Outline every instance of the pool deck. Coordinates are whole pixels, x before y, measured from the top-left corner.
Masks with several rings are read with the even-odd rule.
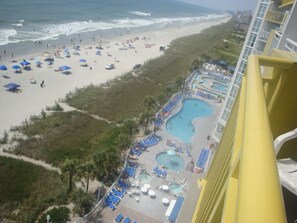
[[[166,222],[165,212],[169,206],[162,203],[162,198],[168,198],[169,200],[176,199],[177,196],[171,192],[160,189],[160,185],[169,185],[173,183],[185,183],[183,187],[181,195],[185,198],[180,212],[176,222],[184,223],[185,222],[191,222],[192,216],[194,212],[200,191],[199,193],[197,182],[198,178],[204,178],[206,174],[202,173],[198,174],[186,169],[177,172],[168,169],[166,178],[161,178],[152,173],[152,169],[158,165],[155,158],[158,153],[165,152],[171,148],[166,145],[167,140],[173,141],[178,145],[180,145],[185,148],[184,144],[176,138],[168,134],[165,128],[165,124],[163,124],[161,130],[157,131],[156,135],[161,136],[162,140],[156,145],[145,150],[139,158],[138,161],[139,166],[137,170],[135,178],[129,178],[129,181],[134,185],[138,180],[139,184],[139,187],[134,186],[128,189],[129,192],[139,191],[139,194],[130,196],[127,193],[121,200],[121,201],[114,211],[113,211],[107,207],[95,216],[90,217],[87,222],[109,223],[113,221],[118,214],[122,213],[124,217],[129,216],[130,218],[139,222],[144,222],[148,223],[153,222]],[[200,117],[193,120],[193,124],[195,128],[195,134],[192,139],[190,149],[191,153],[191,157],[185,152],[177,152],[177,154],[184,159],[186,168],[193,158],[194,163],[196,163],[201,150],[204,148],[208,141],[206,136],[210,135],[220,110],[222,104],[213,103],[196,96],[194,98],[200,99],[205,101],[211,105],[213,109],[213,114],[209,116]],[[149,184],[156,195],[152,197],[147,194],[142,193],[140,189],[145,183]],[[138,175],[142,169],[147,171],[151,175],[151,179],[146,182],[142,182],[138,177]],[[176,113],[181,109],[182,103],[178,103],[177,107],[173,110],[168,118]]]

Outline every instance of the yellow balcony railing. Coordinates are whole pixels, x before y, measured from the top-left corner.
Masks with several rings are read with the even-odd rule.
[[[280,4],[279,8],[291,5],[292,4],[296,1],[294,0],[282,0],[281,5]]]
[[[271,22],[281,25],[283,24],[287,16],[287,14],[282,12],[274,11],[269,10],[266,15],[265,20]]]
[[[276,136],[297,124],[297,118],[292,118],[296,111],[295,96],[296,88],[294,84],[297,80],[296,72],[297,66],[293,61],[297,59],[297,55],[283,51],[275,51],[273,55],[278,55],[273,57],[254,55],[249,56],[246,72],[242,79],[240,93],[235,101],[232,111],[206,178],[203,182],[202,188],[191,223],[210,222],[243,223],[261,223],[265,222],[274,223],[286,223],[286,216],[273,141]],[[295,110],[288,112],[291,108]]]

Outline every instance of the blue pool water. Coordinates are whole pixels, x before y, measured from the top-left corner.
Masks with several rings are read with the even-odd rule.
[[[213,82],[213,86],[212,84],[211,88],[222,92],[227,92],[227,86],[218,82]]]
[[[152,178],[150,174],[145,171],[141,171],[143,172],[139,173],[138,177],[140,182],[150,182],[151,178]]]
[[[192,120],[196,118],[211,115],[213,112],[213,108],[207,103],[201,100],[197,99],[191,99],[193,98],[189,99],[184,99],[182,103],[182,107],[180,111],[169,119],[166,123],[166,129],[168,133],[184,142],[185,143],[189,143],[191,142],[191,138],[193,137],[195,133],[195,129],[192,123]]]
[[[156,160],[159,165],[164,166],[171,170],[178,171],[183,170],[185,167],[185,162],[180,156],[176,155],[170,155],[166,152],[161,152],[163,153],[159,153],[156,157]]]
[[[182,192],[182,186],[179,184],[174,184],[176,183],[172,184],[169,186],[170,191],[174,194],[178,194]]]

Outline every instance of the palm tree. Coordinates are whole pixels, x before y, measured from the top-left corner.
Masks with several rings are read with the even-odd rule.
[[[91,160],[86,162],[80,166],[80,172],[85,179],[87,184],[86,187],[86,192],[88,192],[89,186],[89,182],[90,180],[94,180],[95,176],[96,168],[96,166],[93,160]]]
[[[145,110],[150,110],[148,111],[152,110],[155,110],[156,106],[156,101],[154,97],[150,96],[146,96],[143,101],[143,103]]]
[[[149,123],[154,120],[154,114],[155,114],[154,112],[149,110],[145,110],[142,114],[141,112],[140,121],[140,123],[144,124],[145,129],[144,130],[145,134],[147,132],[147,128]]]
[[[75,206],[75,208],[79,214],[81,216],[82,216],[89,212],[91,209],[93,205],[94,197],[90,195],[91,194],[85,192],[81,189],[76,189],[71,195],[71,201],[74,202]]]
[[[68,175],[68,192],[70,192],[72,191],[73,177],[77,174],[78,168],[78,160],[74,159],[66,159],[63,164],[62,167],[62,174],[64,175]]]
[[[176,80],[175,84],[178,90],[182,89],[183,86],[185,81],[185,78],[181,76],[179,76]]]

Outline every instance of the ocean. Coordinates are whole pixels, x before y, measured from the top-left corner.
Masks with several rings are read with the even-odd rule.
[[[223,12],[181,2],[173,0],[86,0],[11,0],[11,1],[1,1],[0,28],[0,56],[4,54],[4,50],[9,54],[29,53],[36,48],[36,42],[43,43],[43,48],[49,45],[53,46],[67,45],[70,41],[90,41],[99,38],[106,38],[131,32],[138,32],[175,26],[176,27],[205,20],[214,19],[223,16]]]

